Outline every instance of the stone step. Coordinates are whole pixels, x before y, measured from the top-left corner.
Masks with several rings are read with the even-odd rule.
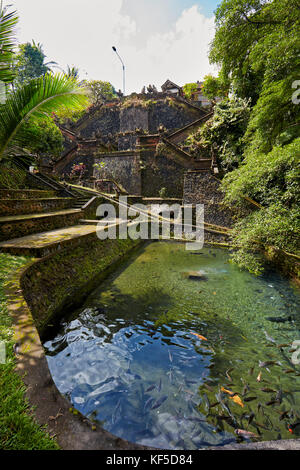
[[[24,199],[25,198],[17,199],[0,199],[0,217],[6,217],[10,216],[31,214],[36,213],[48,213],[53,211],[57,211],[69,209],[73,208],[74,204],[74,198],[59,198],[53,197],[51,198],[40,198],[32,199],[34,198]]]
[[[56,192],[54,191],[27,189],[0,189],[0,199],[34,199],[38,199],[55,198],[56,196]]]
[[[71,226],[76,225],[83,214],[82,210],[78,209],[71,209],[67,210],[38,214],[17,215],[13,216],[0,217],[0,241],[9,240],[16,238],[43,232],[44,231],[58,229]]]
[[[39,233],[6,241],[0,243],[0,250],[3,252],[7,252],[16,255],[24,255],[33,256],[38,258],[43,257],[60,250],[68,246],[77,246],[84,241],[86,243],[88,237],[94,238],[96,235],[97,225],[76,225],[74,226],[68,227],[61,229]]]

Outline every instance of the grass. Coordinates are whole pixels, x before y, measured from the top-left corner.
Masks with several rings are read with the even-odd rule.
[[[5,254],[0,254],[0,341],[4,342],[6,346],[6,360],[5,364],[0,364],[0,450],[58,450],[59,448],[54,439],[50,437],[45,428],[40,426],[35,420],[32,414],[33,409],[30,406],[25,397],[25,387],[21,379],[14,370],[15,368],[15,359],[13,351],[13,329],[12,320],[8,313],[5,293],[4,288],[6,280],[10,274],[27,263],[29,259],[22,257],[17,257]]]

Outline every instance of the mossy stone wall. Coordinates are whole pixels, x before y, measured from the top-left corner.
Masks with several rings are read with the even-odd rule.
[[[126,257],[128,253],[140,244],[140,240],[136,241],[130,239],[122,240],[108,240],[101,241],[95,237],[94,241],[90,241],[86,246],[69,250],[65,250],[49,256],[31,264],[22,276],[21,283],[24,296],[31,311],[37,328],[41,337],[45,336],[48,328],[60,319],[70,309],[80,305],[86,296],[115,268],[116,264]]]

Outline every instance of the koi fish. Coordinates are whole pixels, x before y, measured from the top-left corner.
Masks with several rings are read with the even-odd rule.
[[[207,338],[206,338],[203,336],[199,334],[192,332],[189,333],[201,339],[202,340],[208,341]]]
[[[223,387],[221,387],[221,391],[222,391],[228,394],[230,399],[232,399],[234,402],[242,407],[244,407],[244,405],[242,401],[238,395],[237,393],[234,393],[228,390]]]
[[[256,434],[249,431],[244,430],[240,429],[237,429],[233,432],[239,436],[241,436],[245,438],[257,438],[258,436]]]

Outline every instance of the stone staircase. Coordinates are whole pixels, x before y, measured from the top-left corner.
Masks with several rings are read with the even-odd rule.
[[[28,255],[36,257],[42,257],[68,246],[76,246],[84,242],[88,238],[96,236],[96,225],[81,224],[89,213],[90,203],[99,197],[99,193],[67,189],[59,183],[53,184],[52,179],[42,175],[43,181],[57,188],[56,190],[32,190],[16,191],[0,190],[0,211],[0,251],[20,255]],[[62,189],[68,194],[72,194],[72,197],[60,197]]]
[[[172,142],[173,144],[177,144],[181,143],[194,131],[202,124],[204,123],[213,116],[213,112],[209,112],[195,121],[172,133],[166,136],[169,142]]]
[[[172,158],[176,159],[184,168],[194,170],[205,171],[209,171],[212,167],[212,158],[194,160],[193,156],[168,139],[163,137],[162,139],[163,143],[169,147],[172,151]]]

